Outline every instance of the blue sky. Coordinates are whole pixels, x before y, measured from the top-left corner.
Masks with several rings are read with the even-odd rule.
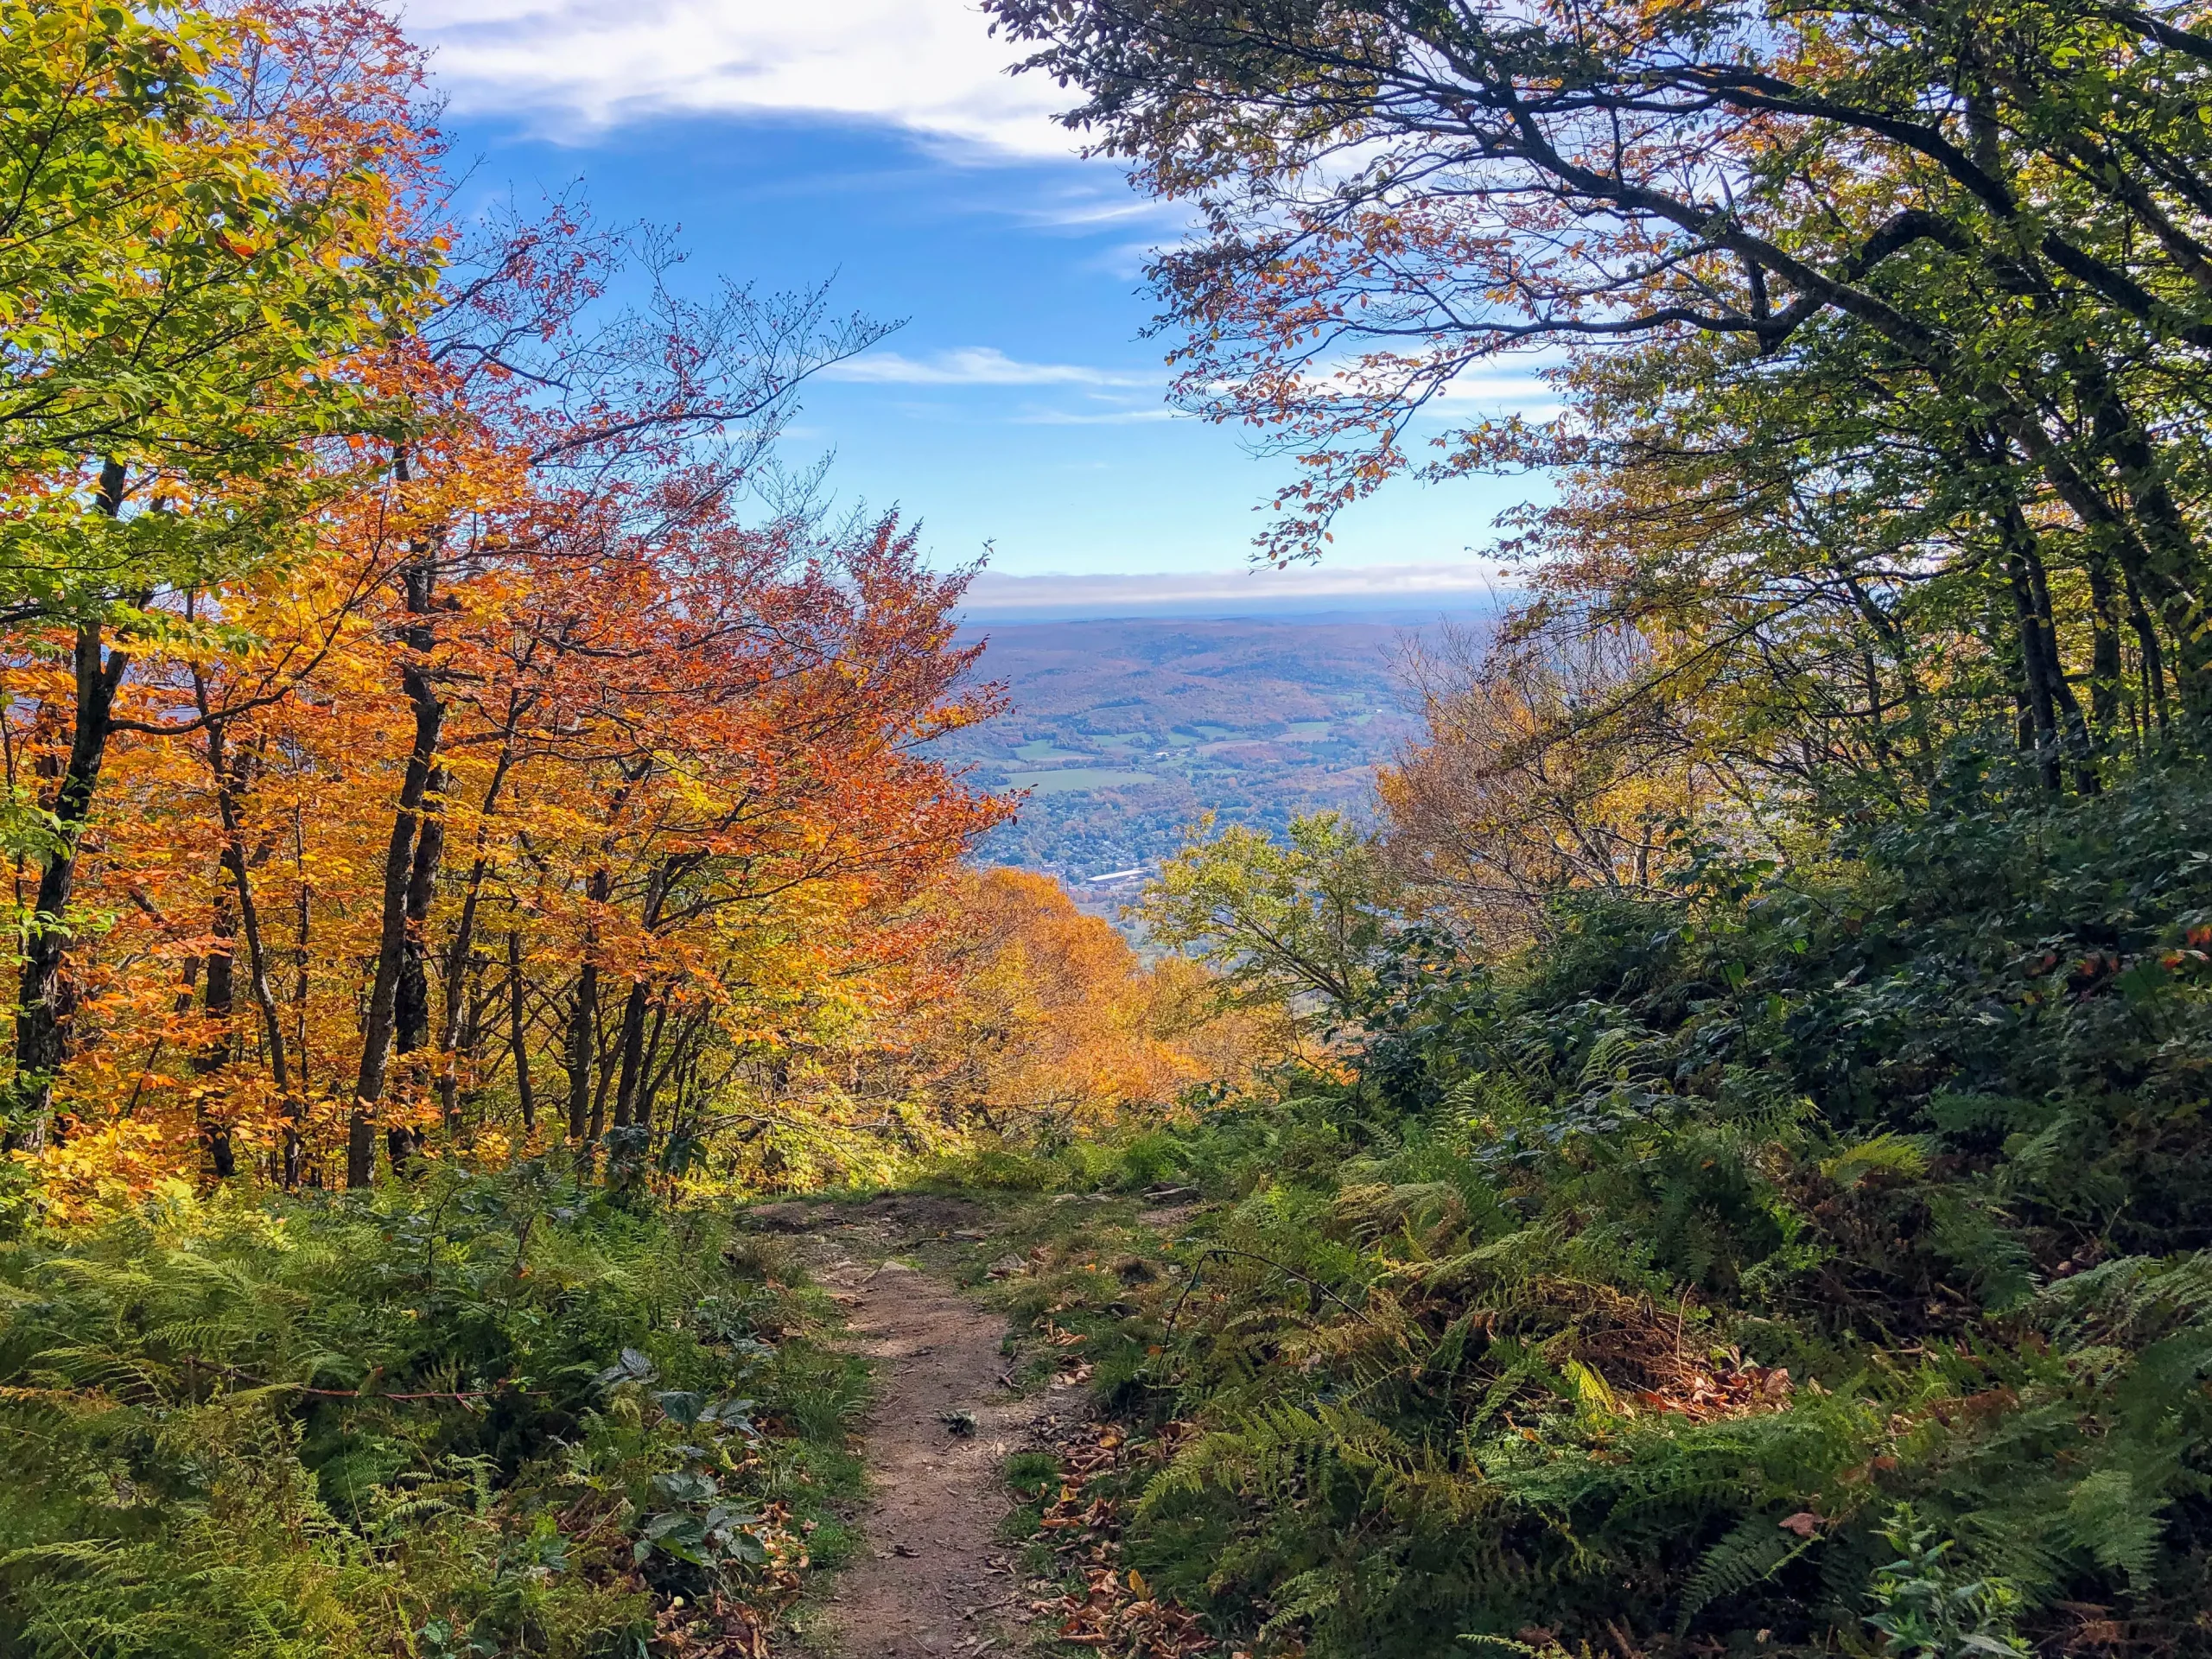
[[[1165,341],[1141,338],[1154,307],[1141,289],[1146,249],[1176,234],[1173,213],[1135,197],[1112,166],[1079,161],[1046,113],[1060,94],[1049,84],[1002,74],[1009,54],[962,0],[435,0],[408,13],[414,32],[433,44],[458,165],[471,168],[469,192],[512,191],[524,201],[580,181],[598,216],[681,225],[692,271],[784,288],[833,276],[841,304],[906,325],[880,346],[813,387],[788,445],[792,461],[834,451],[830,485],[842,496],[919,516],[934,555],[950,563],[992,550],[991,568],[1007,578],[1239,571],[1262,520],[1255,510],[1287,467],[1249,453],[1249,435],[1174,416],[1163,404]],[[1460,566],[1440,579],[1488,587],[1497,566],[1479,557],[1497,512],[1541,486],[1513,479],[1395,488],[1341,520],[1332,564],[1402,590],[1408,567]],[[1273,580],[1262,572],[1238,582],[1259,597]]]

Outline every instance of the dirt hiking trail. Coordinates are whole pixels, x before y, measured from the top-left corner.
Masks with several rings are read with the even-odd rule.
[[[1006,1324],[940,1277],[960,1247],[986,1237],[984,1212],[960,1199],[899,1195],[850,1205],[797,1202],[753,1211],[753,1224],[793,1236],[812,1274],[845,1309],[850,1326],[845,1346],[876,1363],[876,1402],[863,1427],[871,1501],[860,1519],[861,1548],[797,1646],[778,1652],[844,1659],[965,1659],[1020,1646],[1020,1578],[998,1526],[1012,1503],[1001,1473],[1006,1458],[1049,1435],[1058,1418],[1081,1414],[1080,1391],[1058,1389],[1025,1399],[1013,1396]]]

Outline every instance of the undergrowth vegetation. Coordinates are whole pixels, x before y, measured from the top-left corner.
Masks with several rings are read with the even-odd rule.
[[[1038,1331],[1078,1334],[1104,1402],[1159,1439],[1160,1460],[1123,1481],[1122,1559],[1242,1646],[1327,1656],[1528,1653],[2198,1654],[2212,1651],[2212,1141],[2204,1119],[2212,930],[2211,779],[2175,770],[2070,804],[2024,804],[1970,772],[1924,817],[1860,825],[1789,871],[1690,848],[1668,897],[1577,904],[1541,949],[1484,965],[1414,930],[1388,948],[1363,1039],[1338,1071],[1286,1073],[1274,1096],[1224,1102],[1191,1127],[1102,1147],[976,1158],[951,1174],[998,1186],[1197,1190],[1209,1200],[1166,1229],[1099,1226],[1053,1205],[1005,1294]]]
[[[416,1183],[341,1197],[194,1196],[181,1184],[102,1224],[29,1233],[0,1249],[0,1442],[10,1449],[0,1497],[0,1656],[184,1656],[563,1655],[751,1654],[810,1560],[842,1543],[827,1503],[858,1484],[845,1429],[865,1397],[858,1363],[812,1344],[831,1311],[715,1215],[579,1189],[533,1162],[495,1176],[435,1170]]]

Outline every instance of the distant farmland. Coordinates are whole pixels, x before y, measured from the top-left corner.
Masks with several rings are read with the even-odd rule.
[[[1295,617],[1264,620],[1161,619],[995,624],[969,631],[988,640],[982,672],[1007,686],[1013,707],[999,719],[946,743],[990,787],[1030,792],[1018,822],[996,832],[978,852],[982,859],[1052,871],[1074,881],[1147,863],[1173,849],[1182,827],[1209,810],[1226,819],[1280,827],[1293,813],[1323,806],[1363,812],[1375,772],[1412,728],[1394,667],[1408,637],[1407,626],[1385,620]]]

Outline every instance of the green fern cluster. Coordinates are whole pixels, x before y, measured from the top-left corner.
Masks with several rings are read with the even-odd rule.
[[[791,1541],[779,1509],[831,1489],[842,1459],[842,1422],[822,1447],[793,1437],[824,1379],[802,1338],[814,1314],[724,1255],[734,1236],[707,1215],[664,1216],[565,1186],[541,1167],[493,1177],[446,1170],[364,1197],[200,1200],[180,1188],[105,1225],[25,1236],[0,1249],[0,1442],[10,1448],[0,1497],[0,1656],[197,1656],[643,1654],[659,1607],[674,1597],[760,1594]]]
[[[1122,1409],[1195,1424],[1139,1507],[1128,1558],[1234,1632],[1343,1656],[1461,1653],[1469,1637],[1549,1651],[1997,1653],[2017,1634],[2041,1651],[2212,1654],[2212,779],[2174,771],[2075,805],[2018,804],[1970,774],[1934,812],[1866,826],[1793,873],[1698,853],[1676,899],[1564,909],[1543,952],[1486,964],[1414,928],[1398,936],[1352,1076],[1287,1077],[1278,1094],[1215,1109],[1151,1169],[1219,1200],[1149,1289],[1112,1288],[1122,1359],[1098,1366]],[[1904,1603],[1935,1584],[1976,1588],[1935,1637],[1899,1636]]]

